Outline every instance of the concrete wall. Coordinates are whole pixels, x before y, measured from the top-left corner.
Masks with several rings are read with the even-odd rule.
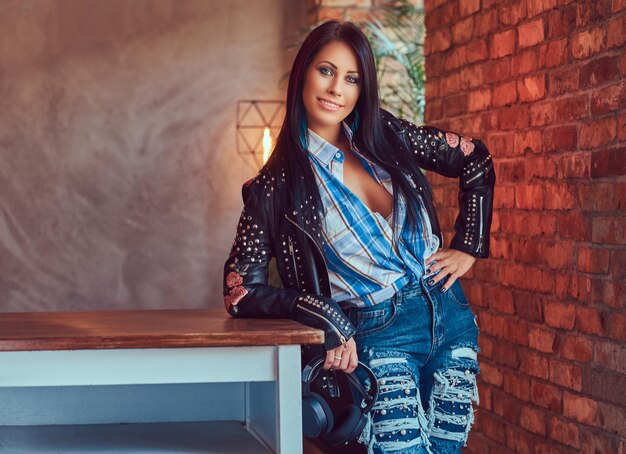
[[[235,114],[237,99],[282,99],[285,87],[278,84],[294,56],[284,51],[287,37],[305,22],[306,3],[287,0],[38,0],[10,0],[0,3],[0,311],[32,311],[201,307],[221,305],[221,268],[230,247],[241,205],[240,185],[257,172],[257,162],[235,151]]]

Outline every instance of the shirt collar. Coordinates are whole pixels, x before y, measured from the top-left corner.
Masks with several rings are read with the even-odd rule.
[[[307,135],[308,151],[325,166],[328,166],[333,159],[343,162],[344,158],[344,154],[336,147],[321,137],[310,129],[307,129]],[[352,140],[352,132],[345,122],[342,122],[342,128],[352,147],[353,147]]]

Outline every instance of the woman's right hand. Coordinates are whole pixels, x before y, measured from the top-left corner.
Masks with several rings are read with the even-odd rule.
[[[358,364],[358,355],[354,338],[350,338],[345,344],[326,352],[326,360],[323,367],[325,369],[331,369],[340,370],[346,373],[352,373],[356,368]]]

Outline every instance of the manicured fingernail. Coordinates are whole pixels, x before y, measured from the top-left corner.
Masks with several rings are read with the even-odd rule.
[[[426,274],[430,274],[431,272],[431,270],[430,269],[426,269]]]
[[[442,287],[440,291],[443,293],[445,293],[448,289],[446,287]]]
[[[429,285],[431,285],[431,286],[435,284],[434,278],[433,280],[431,280],[429,281]]]

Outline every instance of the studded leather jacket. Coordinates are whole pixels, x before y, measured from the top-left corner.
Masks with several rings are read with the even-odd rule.
[[[320,232],[302,229],[295,220],[297,212],[291,200],[284,176],[286,171],[278,166],[265,166],[257,176],[244,184],[242,190],[244,206],[237,228],[236,237],[224,269],[224,304],[232,317],[289,318],[325,331],[325,349],[335,348],[354,335],[355,328],[344,314],[339,304],[332,299],[328,273],[325,262]],[[479,141],[425,126],[416,126],[381,110],[387,138],[401,149],[406,159],[414,159],[421,168],[459,179],[459,213],[454,226],[455,234],[449,247],[483,258],[489,256],[489,234],[492,216],[493,194],[495,175],[491,158],[485,146]],[[433,231],[443,246],[443,239],[432,199],[426,189],[429,183],[421,173],[411,175],[407,174],[415,194],[423,200]],[[283,288],[268,284],[271,257],[276,258],[276,266]],[[276,209],[284,221],[274,226]]]

